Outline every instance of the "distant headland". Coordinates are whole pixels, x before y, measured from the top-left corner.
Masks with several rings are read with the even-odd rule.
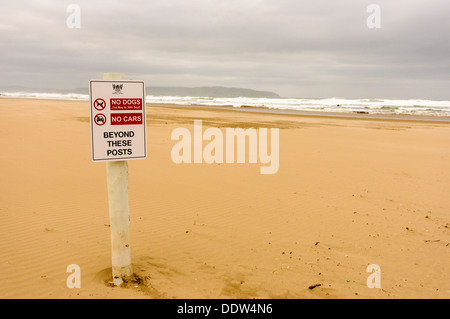
[[[280,96],[274,92],[264,91],[242,88],[234,88],[218,86],[202,87],[155,87],[149,86],[151,87],[146,87],[146,94],[154,96],[185,96],[206,97],[219,98],[217,97],[230,98],[237,97],[260,98],[280,98]],[[68,94],[72,93],[79,94],[89,94],[88,87],[83,88],[65,89],[39,88],[31,88],[20,86],[9,86],[7,87],[0,88],[0,91],[7,92],[22,92],[45,93],[51,93]]]

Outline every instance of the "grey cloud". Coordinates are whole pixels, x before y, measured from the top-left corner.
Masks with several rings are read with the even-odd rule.
[[[448,35],[450,30],[450,22],[446,15],[450,8],[450,2],[443,0],[406,0],[390,1],[331,0],[301,1],[281,0],[223,1],[213,0],[117,1],[17,1],[5,0],[0,13],[0,65],[3,75],[0,79],[0,86],[11,85],[83,87],[91,77],[100,77],[103,72],[123,72],[130,76],[148,81],[153,85],[194,86],[216,85],[235,86],[274,91],[284,96],[418,98],[450,99],[448,92],[450,60]],[[367,5],[371,3],[378,3],[381,7],[382,28],[377,30],[367,29]],[[70,29],[66,27],[67,7],[72,2],[81,5],[81,29]],[[408,81],[408,90],[403,84]]]

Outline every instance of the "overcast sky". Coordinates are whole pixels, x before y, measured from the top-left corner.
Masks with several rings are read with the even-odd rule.
[[[414,98],[450,100],[450,0],[444,0],[170,0],[96,0],[57,0],[0,0],[0,86],[19,85],[30,87],[74,88],[87,86],[89,80],[101,78],[104,72],[121,72],[131,79],[145,80],[147,86],[228,86],[273,91],[285,97],[400,98]],[[381,7],[381,29],[367,27],[367,6],[373,3]],[[69,28],[67,7],[72,3],[79,5],[81,12],[80,28]]]

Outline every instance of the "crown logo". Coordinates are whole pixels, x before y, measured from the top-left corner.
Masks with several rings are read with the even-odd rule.
[[[123,89],[123,84],[112,84],[112,86],[115,92],[113,93],[116,94],[122,94],[121,90]]]

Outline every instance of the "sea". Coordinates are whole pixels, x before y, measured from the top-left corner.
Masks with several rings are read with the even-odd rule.
[[[450,101],[438,101],[422,99],[408,99],[404,100],[388,99],[363,99],[327,98],[259,98],[237,97],[229,98],[186,96],[158,96],[146,95],[146,104],[165,104],[187,106],[227,106],[237,108],[250,107],[270,109],[323,112],[346,113],[387,114],[404,114],[415,115],[438,116],[446,117],[450,116]],[[3,92],[0,92],[0,97],[43,99],[70,100],[89,101],[89,94],[68,93],[64,94],[56,93]]]

